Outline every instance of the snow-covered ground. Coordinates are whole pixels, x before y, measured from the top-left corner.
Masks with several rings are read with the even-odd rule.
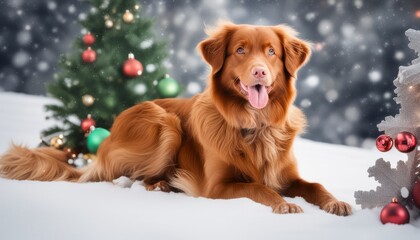
[[[147,192],[141,184],[137,182],[130,188],[122,188],[106,182],[98,183],[40,182],[0,179],[0,239],[72,239],[183,239],[265,239],[381,239],[417,239],[420,235],[420,220],[411,219],[410,224],[400,226],[389,224],[383,226],[379,220],[380,209],[362,210],[355,203],[353,194],[355,190],[371,190],[378,184],[368,176],[366,169],[373,165],[377,158],[382,157],[395,163],[404,156],[395,151],[383,154],[374,149],[368,150],[314,142],[299,138],[295,145],[295,151],[298,158],[301,175],[308,180],[320,182],[338,198],[348,202],[353,206],[354,214],[348,217],[340,217],[328,214],[299,198],[286,200],[300,205],[306,213],[300,214],[280,215],[271,213],[271,209],[247,199],[223,200],[213,200],[202,198],[193,198],[180,193]],[[39,142],[39,132],[52,124],[45,120],[44,104],[53,100],[43,97],[37,97],[12,93],[0,93],[0,153],[4,152],[12,140],[16,143],[22,143],[34,148]]]

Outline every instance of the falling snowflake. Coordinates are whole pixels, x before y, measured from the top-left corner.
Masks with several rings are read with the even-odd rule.
[[[76,12],[76,9],[74,5],[73,4],[68,7],[68,11],[71,15],[72,14]]]
[[[325,19],[321,21],[320,22],[318,25],[318,30],[321,35],[327,35],[332,32],[333,28],[333,25],[331,21]]]
[[[332,90],[328,90],[325,95],[325,98],[330,102],[335,102],[333,101],[337,100],[339,94],[338,93],[335,89],[330,89]]]
[[[139,84],[135,85],[134,90],[134,92],[140,95],[142,95],[146,93],[147,91],[147,86],[143,83],[137,83]]]
[[[305,19],[308,21],[313,21],[314,20],[316,16],[315,12],[310,12],[305,15]]]
[[[81,13],[78,15],[78,19],[81,21],[83,21],[87,19],[87,14],[85,13]]]
[[[149,48],[153,45],[153,41],[152,39],[149,39],[142,41],[139,46],[140,46],[141,49],[145,49]]]
[[[202,91],[202,89],[199,83],[195,82],[190,82],[187,86],[187,92],[192,95],[196,94]]]
[[[22,31],[18,33],[16,37],[17,43],[21,45],[26,45],[30,43],[32,39],[31,33],[27,31]]]
[[[405,55],[404,52],[400,51],[396,51],[394,55],[394,57],[395,59],[400,61],[400,60],[404,59]]]
[[[48,9],[51,10],[55,10],[57,7],[57,3],[53,1],[49,1],[47,4]]]
[[[363,1],[361,0],[355,0],[354,3],[355,7],[358,9],[362,8],[363,5]]]
[[[146,67],[146,71],[149,72],[154,72],[156,69],[156,65],[154,64],[147,64]]]
[[[29,62],[30,58],[30,56],[27,52],[23,51],[18,51],[13,57],[13,63],[15,67],[19,67],[19,68],[24,66]]]
[[[372,70],[374,71],[369,72],[368,76],[370,81],[373,83],[379,82],[381,80],[382,76],[380,72],[376,70]]]
[[[40,72],[44,72],[48,70],[49,68],[49,64],[47,62],[43,61],[42,61],[37,64],[37,68]]]
[[[315,75],[313,75],[309,76],[305,81],[305,84],[310,87],[313,88],[317,87],[319,83],[319,77]]]
[[[348,106],[345,111],[345,115],[346,119],[347,119],[351,122],[356,122],[360,120],[361,115],[360,111],[357,107],[353,106]]]
[[[300,101],[300,106],[304,108],[306,108],[310,107],[312,103],[311,102],[309,99],[302,99],[301,103]]]

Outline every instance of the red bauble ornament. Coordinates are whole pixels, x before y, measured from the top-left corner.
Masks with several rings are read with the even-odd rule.
[[[83,41],[87,46],[91,46],[95,41],[95,37],[89,32],[88,33],[84,35],[83,40]]]
[[[411,193],[413,197],[413,201],[416,207],[420,209],[420,180],[419,180],[417,181],[416,181],[414,185]]]
[[[88,49],[83,52],[82,57],[83,61],[87,63],[93,63],[96,59],[96,53],[95,51],[90,48],[92,47],[88,47]]]
[[[395,147],[401,152],[406,153],[410,152],[414,150],[417,144],[417,140],[415,136],[412,133],[408,132],[399,132],[395,138]]]
[[[383,134],[384,135],[380,135],[376,140],[376,146],[378,150],[382,152],[386,152],[390,150],[391,149],[393,145],[393,141],[391,137],[389,135]]]
[[[93,125],[93,128],[96,124],[96,122],[92,119],[90,113],[87,118],[83,120],[82,120],[81,124],[81,128],[84,132],[88,132],[91,128]]]
[[[128,60],[125,61],[123,65],[123,69],[122,70],[124,75],[128,77],[136,77],[140,76],[143,72],[143,67],[140,61],[139,61],[135,59],[133,54],[131,52],[128,56]]]
[[[396,198],[393,198],[391,203],[387,204],[382,210],[380,214],[380,219],[383,224],[389,223],[398,224],[405,224],[409,222],[410,216],[408,211],[405,206],[401,205]]]

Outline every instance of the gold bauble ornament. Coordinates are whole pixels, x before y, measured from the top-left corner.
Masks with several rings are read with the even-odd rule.
[[[64,143],[64,137],[61,133],[59,136],[55,136],[51,138],[50,142],[50,146],[55,148],[58,149],[62,147]]]
[[[105,20],[105,26],[108,28],[112,28],[113,26],[113,21],[109,19]]]
[[[92,106],[95,100],[96,99],[92,96],[88,94],[86,94],[82,96],[82,101],[85,106]]]
[[[133,22],[134,18],[134,15],[128,10],[127,9],[123,16],[123,19],[125,23],[129,23]]]
[[[95,154],[87,153],[88,154],[83,154],[83,159],[87,161],[88,164],[92,163],[92,162],[97,160],[97,158]]]

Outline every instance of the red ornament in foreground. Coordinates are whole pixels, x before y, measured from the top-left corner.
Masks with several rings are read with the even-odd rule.
[[[386,152],[390,150],[391,149],[393,145],[393,141],[391,137],[389,135],[383,134],[384,135],[380,135],[376,140],[376,146],[378,150],[382,152]]]
[[[88,49],[83,52],[82,57],[83,61],[87,63],[93,63],[96,59],[96,53],[95,51],[90,48],[92,47],[88,47]]]
[[[91,128],[92,126],[93,128],[96,124],[96,122],[92,119],[90,113],[87,118],[83,120],[82,120],[81,124],[81,128],[84,132],[88,132]]]
[[[415,136],[412,133],[403,131],[403,132],[398,133],[396,137],[395,138],[395,147],[401,152],[406,153],[410,152],[414,150],[417,144],[417,140]]]
[[[417,181],[416,181],[414,185],[411,193],[413,197],[413,201],[415,206],[420,209],[420,180],[419,180]]]
[[[133,54],[131,52],[128,56],[128,60],[125,61],[123,65],[123,69],[122,70],[124,75],[128,77],[136,77],[140,76],[143,72],[143,66],[140,61],[139,61],[135,59]]]
[[[83,42],[88,46],[94,45],[93,44],[95,41],[95,37],[89,32],[85,34],[83,38]]]
[[[397,199],[393,198],[391,203],[387,204],[382,210],[380,214],[380,219],[383,224],[389,223],[398,224],[405,224],[409,222],[410,216],[408,211],[405,206],[399,203]]]

